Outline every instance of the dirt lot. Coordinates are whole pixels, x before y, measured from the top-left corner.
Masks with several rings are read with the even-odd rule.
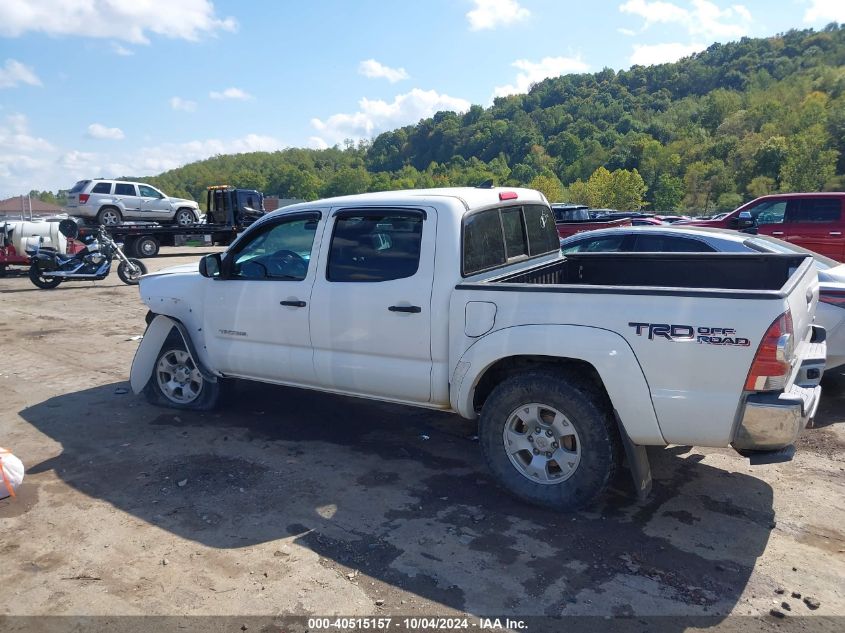
[[[794,462],[753,467],[731,450],[676,447],[652,451],[655,491],[645,503],[632,501],[625,478],[600,508],[572,515],[558,515],[516,503],[496,488],[482,466],[473,425],[448,415],[278,387],[240,384],[231,403],[217,413],[191,414],[156,408],[127,392],[129,367],[147,312],[136,291],[114,277],[95,283],[68,283],[52,291],[36,290],[24,275],[0,278],[0,445],[12,448],[29,469],[18,499],[0,501],[1,615],[219,614],[223,615],[328,614],[701,615],[705,616],[754,615],[763,629],[807,615],[845,615],[845,456],[845,376],[829,376],[816,428],[806,431]],[[163,249],[164,256],[148,261],[152,270],[198,259],[195,249]],[[769,617],[773,607],[786,614],[786,621]],[[819,601],[815,611],[802,601],[807,595]]]

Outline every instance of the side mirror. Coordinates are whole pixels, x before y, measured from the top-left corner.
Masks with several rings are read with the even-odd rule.
[[[746,228],[754,225],[755,221],[752,215],[749,211],[742,211],[738,217],[738,226],[742,228]]]
[[[203,277],[212,278],[216,278],[220,277],[222,266],[222,261],[220,253],[213,253],[203,257],[199,263],[199,272]]]

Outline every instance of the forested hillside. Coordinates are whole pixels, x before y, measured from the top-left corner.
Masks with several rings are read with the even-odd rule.
[[[584,201],[596,206],[696,211],[734,208],[743,200],[774,191],[845,189],[845,27],[834,24],[821,31],[792,31],[776,37],[716,45],[678,63],[558,77],[534,85],[529,93],[496,99],[492,107],[473,106],[467,113],[441,112],[418,123],[381,134],[371,142],[324,150],[301,149],[214,157],[147,179],[172,194],[202,199],[206,185],[224,183],[256,188],[283,197],[311,199],[331,195],[396,188],[477,184],[491,177],[498,184],[527,185],[542,189],[553,200]]]

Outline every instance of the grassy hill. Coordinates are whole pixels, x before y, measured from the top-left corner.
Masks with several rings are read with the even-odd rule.
[[[312,199],[332,195],[401,188],[477,184],[490,177],[498,184],[528,185],[543,189],[551,199],[564,199],[666,210],[730,210],[744,200],[773,191],[845,189],[845,28],[832,23],[822,31],[794,30],[774,37],[711,45],[707,50],[671,64],[561,76],[535,84],[528,93],[496,99],[491,107],[472,106],[466,113],[442,112],[417,123],[384,133],[369,142],[323,150],[295,149],[213,157],[147,179],[172,194],[203,200],[206,185],[224,183],[256,188],[280,197]]]

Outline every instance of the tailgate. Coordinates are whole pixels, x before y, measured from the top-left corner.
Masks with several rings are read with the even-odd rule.
[[[784,288],[787,292],[787,301],[793,322],[795,341],[799,344],[809,339],[809,330],[814,321],[819,295],[819,286],[817,272],[812,256],[808,256],[803,263],[792,272]]]

